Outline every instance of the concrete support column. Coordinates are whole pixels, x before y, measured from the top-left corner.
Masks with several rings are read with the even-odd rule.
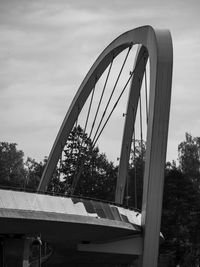
[[[13,238],[9,237],[4,239],[4,249],[3,247],[4,255],[4,259],[2,267],[14,267],[12,266],[19,267],[28,267],[29,265],[30,245],[32,241],[32,239],[25,237]]]
[[[4,267],[5,265],[5,257],[4,244],[5,244],[4,239],[1,239],[0,242],[0,267]]]
[[[32,241],[30,238],[25,238],[24,241],[23,257],[23,262],[22,266],[25,267],[29,267],[29,263],[30,249],[30,245]]]

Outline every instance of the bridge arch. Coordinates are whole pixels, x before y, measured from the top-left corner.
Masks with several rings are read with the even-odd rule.
[[[151,80],[150,91],[152,91],[155,84],[157,72],[159,68],[158,64],[162,61],[166,61],[167,59],[165,53],[159,53],[163,48],[160,44],[164,42],[164,49],[169,49],[171,40],[169,32],[166,30],[156,30],[149,26],[144,26],[128,31],[121,35],[108,45],[97,59],[89,71],[81,84],[74,98],[64,119],[50,153],[47,164],[38,188],[39,191],[45,191],[58,161],[63,148],[64,147],[71,130],[80,112],[92,89],[107,67],[113,59],[125,49],[135,44],[140,44],[142,45],[135,64],[139,61],[141,56],[146,57],[149,55],[150,63],[150,74]],[[119,179],[117,189],[120,193],[116,193],[116,202],[122,202],[124,186],[125,186],[124,182]],[[120,162],[120,166],[124,166],[124,162]],[[141,70],[138,75],[144,75]],[[138,102],[137,97],[135,102]],[[126,126],[125,131],[126,133]]]
[[[119,168],[119,175],[117,183],[115,199],[117,203],[122,203],[126,181],[127,162],[130,149],[131,136],[133,132],[134,118],[134,114],[130,112],[131,108],[136,109],[138,101],[142,78],[147,59],[149,56],[150,68],[150,88],[149,111],[147,134],[147,144],[145,164],[143,193],[142,214],[142,225],[144,229],[143,246],[143,266],[157,266],[161,214],[162,206],[162,199],[164,179],[164,168],[166,157],[166,151],[168,131],[169,114],[171,94],[172,70],[172,63],[173,59],[171,35],[168,30],[160,30],[154,29],[150,26],[143,26],[124,33],[114,40],[99,56],[89,71],[79,88],[72,102],[59,131],[49,156],[48,161],[38,188],[39,191],[45,191],[51,177],[73,126],[82,108],[94,86],[112,60],[120,54],[125,49],[133,45],[137,44],[141,45],[135,63],[136,66],[143,59],[132,80],[127,110],[121,153]]]

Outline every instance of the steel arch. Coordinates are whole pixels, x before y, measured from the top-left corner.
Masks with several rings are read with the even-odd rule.
[[[159,38],[159,36],[167,34],[167,31],[154,30],[151,26],[144,26],[132,30],[125,33],[121,35],[112,42],[101,54],[95,62],[89,71],[79,88],[75,96],[65,117],[57,136],[49,156],[48,161],[38,188],[39,191],[45,191],[45,190],[55,168],[60,156],[62,150],[65,144],[69,134],[73,126],[75,121],[90,93],[94,85],[98,80],[111,61],[111,60],[128,47],[133,44],[141,44],[146,47],[150,55],[151,65],[155,65],[156,61],[156,44]]]
[[[172,59],[173,57],[171,36],[168,30],[160,30],[154,29],[150,26],[143,26],[124,33],[114,40],[100,55],[91,68],[80,86],[64,119],[50,154],[47,165],[38,188],[39,191],[45,191],[48,183],[51,178],[61,153],[76,119],[95,84],[109,64],[111,60],[128,47],[133,44],[142,44],[141,49],[148,51],[150,66],[150,89],[149,112],[147,135],[147,145],[145,167],[142,212],[142,223],[144,230],[143,259],[143,266],[157,266],[158,249],[160,228],[160,221],[162,205],[162,200],[164,176],[164,168],[166,157],[166,151],[168,131],[169,114],[171,94],[172,70]],[[141,85],[137,80],[137,75],[134,76],[132,83],[128,105],[128,114],[126,118],[120,164],[121,173],[118,178],[116,193],[116,202],[122,203],[124,190],[126,181],[126,169],[127,155],[130,145],[130,138],[133,127],[131,127],[130,105],[135,101],[136,108],[138,99],[137,94],[133,92],[135,89],[140,90]],[[143,74],[144,65],[138,73],[141,78]]]

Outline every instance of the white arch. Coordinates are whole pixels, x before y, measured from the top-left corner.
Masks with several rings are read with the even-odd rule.
[[[134,29],[123,34],[114,40],[101,54],[91,68],[83,81],[64,119],[50,154],[47,165],[42,177],[38,190],[44,191],[52,175],[64,146],[77,117],[89,95],[93,87],[113,58],[132,44],[140,44],[145,47],[149,54],[150,68],[150,90],[149,113],[147,135],[147,146],[144,179],[142,215],[142,223],[144,231],[143,266],[156,267],[157,263],[159,240],[161,211],[162,207],[162,200],[164,176],[164,168],[166,157],[166,151],[168,131],[169,114],[171,93],[172,69],[172,43],[170,34],[168,30],[156,30],[149,26],[145,26]],[[126,177],[120,175],[118,179],[116,193],[116,202],[122,203]],[[128,128],[130,123],[126,123],[124,134],[126,137],[126,132],[131,132]],[[129,102],[134,100],[130,94]],[[135,91],[135,85],[130,89]],[[125,136],[123,143],[128,140]],[[137,74],[143,76],[142,71]],[[123,166],[123,160],[119,165]]]

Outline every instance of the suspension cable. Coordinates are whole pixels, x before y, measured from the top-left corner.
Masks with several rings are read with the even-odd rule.
[[[147,91],[147,79],[146,70],[146,66],[145,69],[145,73],[144,71],[145,77],[145,93],[146,107],[146,122],[148,125],[148,106]]]
[[[94,94],[96,83],[96,81],[94,87],[92,91],[92,92],[89,106],[87,115],[84,128],[83,133],[83,134],[80,147],[80,151],[79,156],[81,156],[82,148],[85,135],[88,122],[90,114],[92,104],[93,100]],[[80,158],[78,162],[80,163]],[[96,78],[94,79],[96,80]]]
[[[126,204],[128,208],[129,205],[129,175],[127,171],[126,178]],[[128,151],[128,146],[126,146],[126,150]],[[129,160],[128,162],[128,164],[127,169],[129,165]],[[127,156],[127,153],[126,154]]]
[[[83,131],[81,143],[78,148],[79,154],[77,160],[77,164],[74,174],[74,176],[71,187],[70,195],[72,195],[74,192],[78,182],[84,166],[84,162],[83,157],[84,159],[84,153],[82,157],[83,146],[83,142],[85,133]]]
[[[98,133],[100,127],[102,123],[103,119],[104,118],[109,105],[112,98],[114,92],[118,83],[120,77],[123,69],[127,60],[129,54],[132,47],[132,43],[131,46],[129,48],[123,63],[119,73],[118,75],[112,91],[106,106],[100,121],[94,136],[92,142],[93,143]]]
[[[95,89],[96,81],[93,88],[90,101],[88,110],[87,115],[83,132],[81,143],[79,147],[79,157],[77,161],[77,166],[74,174],[74,178],[72,183],[71,196],[74,192],[74,191],[79,179],[82,172],[83,164],[83,159],[81,158],[81,154],[83,147],[83,143],[85,135],[88,122],[91,110],[91,108],[93,100]],[[78,166],[81,166],[79,170],[78,172]],[[94,79],[96,80],[96,78]]]
[[[61,175],[61,170],[63,165],[62,152],[63,152],[62,149],[62,144],[61,146],[61,152],[59,160],[59,166],[58,170],[59,174],[58,172],[59,181],[60,181]]]
[[[71,132],[72,134],[74,130],[74,135],[72,137],[72,145],[70,153],[70,158],[72,158],[73,153],[74,149],[75,139],[76,133],[78,137],[78,124],[79,110],[79,104],[78,106],[78,113],[77,118],[75,122],[74,126]],[[77,139],[78,149],[79,150],[80,146],[79,148],[79,143]]]
[[[75,124],[76,129],[78,125],[79,114],[80,112],[80,107],[78,102],[77,109],[77,116]]]
[[[134,157],[134,190],[135,188],[134,192],[135,204],[135,208],[137,208],[137,177],[136,162],[136,151],[135,136],[135,126],[134,128],[134,135],[133,133],[134,137],[133,140],[134,144],[133,142],[134,148],[134,155],[133,153]]]
[[[74,149],[75,135],[77,131],[78,121],[78,116],[75,122],[74,126],[71,132],[71,134],[74,130],[74,134],[72,138],[72,144],[71,151],[71,155],[72,157],[73,149]]]
[[[70,191],[71,195],[73,195],[79,180],[83,170],[84,164],[84,163],[83,159],[80,163],[80,167],[78,172],[77,168],[76,170],[72,184],[71,193]]]
[[[127,86],[129,83],[133,75],[133,72],[130,72],[130,75],[126,83],[119,96],[110,113],[107,118],[98,135],[94,141],[93,139],[93,147],[94,147],[99,138],[105,127],[110,118],[118,103],[125,90],[127,87]]]
[[[74,130],[74,135],[72,137],[72,141],[70,155],[70,157],[71,159],[73,154],[75,141],[75,136],[77,132],[77,119],[75,125],[75,126],[72,131],[72,134]]]
[[[143,135],[142,120],[142,102],[141,104],[142,100],[141,93],[140,94],[139,102],[140,108],[140,137],[141,141],[140,139],[141,143],[141,156],[143,160]]]
[[[99,110],[104,94],[107,84],[109,76],[110,76],[111,69],[113,64],[114,57],[114,55],[110,64],[108,72],[106,78],[102,92],[98,105],[95,115],[92,125],[91,132],[90,130],[89,138],[91,137],[93,129],[94,129],[94,127],[96,120]]]
[[[100,127],[104,118],[109,105],[117,85],[122,72],[126,62],[129,54],[132,47],[132,44],[130,45],[123,63],[117,78],[110,96],[105,109],[102,116],[99,124],[96,131],[92,142],[94,147],[100,136],[105,127],[113,112],[117,105],[127,86],[138,64],[135,66],[134,70],[130,74],[130,76],[121,93],[111,111],[99,134],[98,133]],[[93,130],[100,107],[104,94],[110,74],[114,58],[114,55],[108,71],[108,72],[102,92],[101,96],[95,115],[92,125],[91,131],[90,132],[89,137],[90,139]],[[80,168],[75,171],[74,178],[72,185],[72,192],[70,193],[73,193],[75,189],[83,169],[83,159],[81,158],[82,159],[78,158],[80,159],[78,160]],[[89,107],[85,124],[84,128],[83,135],[80,146],[80,151],[79,156],[81,156],[82,147],[83,143],[84,136],[86,131],[89,118],[95,90],[95,86],[94,86],[91,97]],[[142,57],[141,57],[138,63],[139,63]]]
[[[85,134],[88,122],[90,114],[92,104],[94,95],[95,88],[96,82],[95,83],[95,84],[92,91],[90,102],[88,111],[86,120],[84,130],[84,134]],[[96,78],[94,79],[96,80]]]
[[[78,108],[78,113],[77,118],[75,122],[75,124],[72,130],[72,133],[74,130],[74,135],[72,137],[72,145],[70,153],[70,158],[72,158],[74,149],[75,139],[75,138],[77,134],[77,139],[76,144],[77,142],[77,147],[78,151],[82,150],[81,148],[80,150],[80,145],[78,141],[78,125],[79,109],[79,105]],[[77,165],[78,163],[80,160],[81,159],[77,159]],[[75,172],[74,177],[76,173],[76,169]],[[81,145],[82,147],[82,144]]]

